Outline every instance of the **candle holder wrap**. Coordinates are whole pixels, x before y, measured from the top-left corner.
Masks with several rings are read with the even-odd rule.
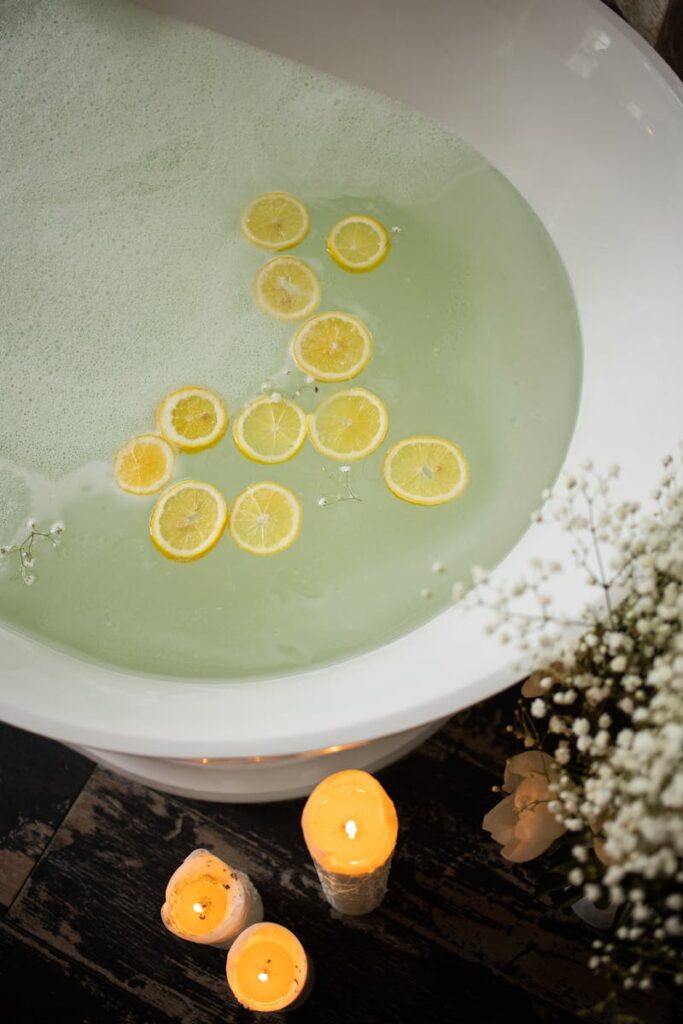
[[[356,876],[338,873],[327,870],[314,859],[314,864],[326,899],[335,910],[344,915],[361,916],[372,912],[381,904],[386,893],[393,854],[382,865],[369,874],[362,876]]]

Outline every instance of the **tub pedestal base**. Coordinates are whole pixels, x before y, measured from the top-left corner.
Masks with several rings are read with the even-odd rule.
[[[229,803],[255,803],[290,799],[305,796],[327,775],[348,768],[364,769],[371,772],[380,769],[408,753],[435,732],[446,719],[441,719],[407,731],[352,746],[278,757],[177,760],[138,756],[82,747],[74,748],[99,764],[133,780],[167,793],[198,799]]]

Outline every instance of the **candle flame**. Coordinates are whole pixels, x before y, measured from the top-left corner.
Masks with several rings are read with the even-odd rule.
[[[269,974],[265,971],[261,971],[257,976],[258,980],[261,982],[267,982],[269,979]]]
[[[198,914],[203,914],[206,908],[204,906],[201,902],[195,902],[193,905],[193,910]]]
[[[355,839],[358,832],[358,826],[354,820],[349,820],[344,824],[344,829],[349,839]]]

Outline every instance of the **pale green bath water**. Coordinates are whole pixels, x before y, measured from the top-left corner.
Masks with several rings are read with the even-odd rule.
[[[561,463],[573,427],[580,385],[580,338],[571,290],[558,255],[538,219],[506,180],[459,140],[417,115],[382,98],[220,37],[122,3],[60,2],[8,2],[0,7],[0,129],[6,161],[0,182],[2,413],[0,420],[0,543],[21,539],[25,517],[35,515],[41,526],[62,518],[68,527],[59,550],[36,543],[35,584],[25,587],[11,558],[0,572],[0,621],[84,656],[151,673],[227,677],[286,672],[355,654],[414,627],[447,605],[451,583],[476,563],[493,566],[515,543]],[[366,320],[375,335],[375,358],[356,383],[377,392],[390,409],[390,435],[378,453],[353,468],[351,482],[361,499],[319,507],[316,499],[344,491],[338,467],[307,448],[291,463],[265,470],[239,456],[229,437],[207,454],[180,457],[176,477],[202,478],[221,488],[229,501],[253,480],[274,479],[294,488],[304,504],[303,532],[293,549],[272,559],[249,556],[225,538],[211,555],[189,566],[167,562],[149,543],[147,524],[153,500],[125,496],[110,481],[111,455],[124,438],[153,426],[153,408],[166,391],[188,383],[211,386],[225,398],[232,415],[267,382],[288,393],[303,383],[286,356],[292,330],[255,310],[250,282],[265,256],[238,236],[239,212],[254,194],[284,188],[303,198],[313,218],[310,236],[293,253],[310,261],[321,277],[324,309],[348,310]],[[389,444],[416,432],[448,436],[460,445],[471,463],[471,485],[459,502],[432,509],[414,508],[390,496],[381,479],[381,459]],[[336,219],[364,211],[399,229],[387,262],[368,275],[346,275],[325,256],[324,235]],[[318,399],[308,387],[300,400],[310,410]],[[431,572],[436,559],[447,572]]]

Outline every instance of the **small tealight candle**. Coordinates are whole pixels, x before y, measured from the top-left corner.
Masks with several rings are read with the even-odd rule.
[[[313,859],[326,899],[341,914],[360,915],[371,912],[381,903],[386,891],[391,861],[397,838],[398,822],[394,804],[378,781],[365,771],[347,770],[329,776],[314,789],[305,806],[302,817],[302,825],[305,841]]]
[[[232,945],[227,956],[226,971],[229,987],[240,1004],[250,1010],[260,1012],[288,1011],[299,1007],[306,999],[312,986],[312,968],[302,944],[293,933],[281,925],[269,922],[262,922],[247,928]]]
[[[170,878],[166,890],[166,898],[161,910],[162,920],[167,929],[180,938],[197,943],[227,948],[244,929],[263,918],[262,900],[247,875],[230,867],[207,850],[199,849],[192,852]]]

